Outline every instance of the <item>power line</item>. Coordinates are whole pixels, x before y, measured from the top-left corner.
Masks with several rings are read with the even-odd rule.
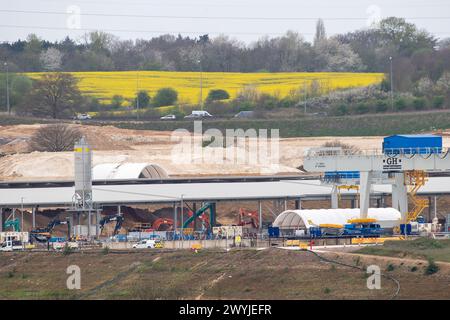
[[[185,19],[208,20],[249,20],[272,21],[316,21],[319,19],[326,21],[366,21],[369,17],[291,17],[261,17],[239,16],[187,16],[165,15],[154,15],[132,14],[118,14],[96,13],[83,13],[85,12],[79,14],[82,16],[111,17],[147,18],[162,19]],[[3,9],[5,10],[0,10],[0,12],[9,13],[41,14],[58,15],[70,15],[71,13],[55,11],[39,11],[17,10],[11,10]],[[419,16],[415,17],[404,17],[408,20],[449,20],[450,16],[442,16],[438,17],[426,16]]]
[[[150,30],[128,29],[115,29],[93,28],[73,28],[56,27],[36,26],[32,25],[28,26],[22,25],[0,25],[0,28],[11,28],[32,29],[53,30],[76,31],[95,31],[116,32],[139,33],[169,34],[207,34],[218,35],[222,34],[241,35],[284,35],[285,33],[273,33],[251,32],[243,32],[207,31],[181,31],[159,30]],[[299,34],[306,35],[312,35],[315,33],[303,33],[303,32]]]
[[[250,32],[208,31],[184,31],[162,30],[153,30],[131,29],[117,29],[95,28],[79,28],[53,27],[48,26],[24,25],[0,25],[0,28],[34,29],[43,30],[50,30],[73,31],[82,31],[86,32],[95,31],[114,32],[131,33],[141,33],[164,34],[173,34],[196,35],[202,34],[217,35],[227,34],[232,35],[257,35],[262,36],[266,35],[277,36],[281,36],[287,34],[284,32]],[[450,31],[440,32],[430,32],[430,33],[438,35],[450,35]],[[309,32],[297,32],[301,35],[309,36],[315,33]]]

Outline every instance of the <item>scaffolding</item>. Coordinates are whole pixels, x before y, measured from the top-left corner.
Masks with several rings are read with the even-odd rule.
[[[410,199],[414,206],[407,214],[406,219],[406,224],[416,220],[420,215],[423,211],[425,209],[430,205],[427,199],[422,199],[418,197],[417,193],[422,186],[424,186],[427,181],[427,173],[422,170],[412,170],[410,171],[405,171],[405,183],[408,187],[408,194]]]

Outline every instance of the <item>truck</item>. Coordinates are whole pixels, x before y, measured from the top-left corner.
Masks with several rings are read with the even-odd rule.
[[[6,236],[5,239],[5,241],[1,243],[0,247],[0,251],[3,252],[9,252],[13,251],[22,250],[24,249],[24,245],[22,241],[13,236]]]
[[[309,228],[309,233],[312,238],[333,237],[359,237],[363,238],[376,237],[380,237],[384,231],[379,224],[375,223],[375,220],[371,219],[352,219],[354,220],[349,220],[347,224],[342,225],[328,224],[322,224],[318,226],[313,226]]]
[[[379,224],[371,222],[360,222],[358,223],[351,223],[344,225],[344,229],[343,236],[360,237],[379,237],[383,234],[383,230]]]

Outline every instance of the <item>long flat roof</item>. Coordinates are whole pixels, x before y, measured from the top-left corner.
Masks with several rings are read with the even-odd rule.
[[[275,181],[225,182],[180,183],[117,185],[93,185],[93,202],[97,205],[124,205],[180,202],[182,197],[184,201],[258,200],[285,199],[304,199],[327,198],[331,195],[331,186],[321,184],[320,180],[280,180]],[[74,191],[74,186],[67,187],[19,188],[8,188],[0,189],[0,207],[20,207],[22,203],[26,207],[36,206],[47,207],[71,207]],[[439,195],[450,194],[450,177],[432,177],[419,191],[419,195]],[[373,185],[373,195],[391,194],[391,185]],[[343,190],[342,195],[351,195],[356,194],[354,190]]]

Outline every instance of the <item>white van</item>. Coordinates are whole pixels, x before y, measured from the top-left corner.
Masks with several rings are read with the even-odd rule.
[[[2,243],[0,247],[0,251],[11,251],[22,250],[24,249],[22,241],[18,240],[16,240],[12,237],[6,237],[6,240]]]
[[[133,248],[139,249],[148,248],[155,248],[158,243],[159,245],[160,241],[161,240],[149,239],[145,239],[147,240],[142,240],[137,243],[133,245]]]
[[[213,116],[209,113],[209,112],[201,110],[193,110],[191,114],[186,116],[185,115],[185,119],[194,119],[205,118],[209,118]]]

